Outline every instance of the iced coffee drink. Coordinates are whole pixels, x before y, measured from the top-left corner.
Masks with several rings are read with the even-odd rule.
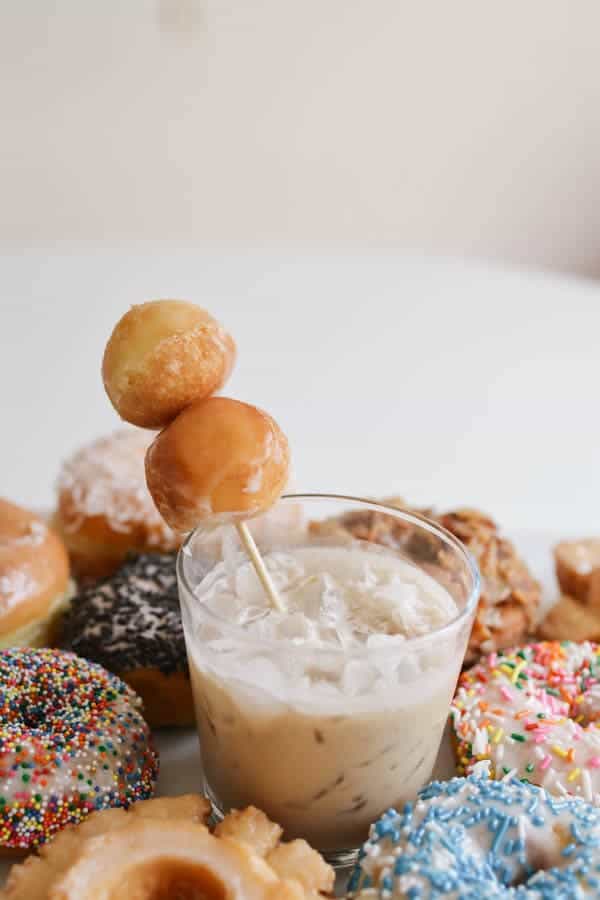
[[[369,542],[316,536],[298,526],[260,549],[286,609],[273,610],[248,559],[230,535],[223,538],[221,558],[217,563],[203,560],[199,542],[192,537],[180,559],[179,571],[185,629],[200,738],[206,792],[221,812],[254,803],[284,827],[287,837],[302,837],[329,854],[354,849],[364,841],[370,824],[386,808],[411,799],[431,775],[468,636],[476,602],[477,574],[463,550],[449,535],[404,514],[386,510],[389,515],[405,517],[408,527],[426,533],[429,549],[426,561],[411,558],[409,553]],[[280,501],[305,505],[307,518],[319,513],[319,505],[331,512],[332,498],[297,498]],[[437,573],[436,558],[444,559],[445,571]],[[338,505],[350,507],[350,501],[339,500]]]

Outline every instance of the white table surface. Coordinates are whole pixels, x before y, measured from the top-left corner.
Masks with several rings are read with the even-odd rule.
[[[265,407],[281,422],[292,443],[298,487],[372,495],[401,494],[413,502],[482,505],[510,529],[547,529],[566,534],[600,531],[600,287],[594,283],[464,263],[380,254],[324,256],[184,251],[174,254],[136,250],[104,251],[66,247],[0,255],[0,494],[37,507],[52,504],[52,487],[61,459],[79,445],[119,424],[103,392],[99,371],[103,346],[113,325],[130,304],[161,296],[187,297],[209,308],[234,334],[240,347],[238,366],[226,392]]]

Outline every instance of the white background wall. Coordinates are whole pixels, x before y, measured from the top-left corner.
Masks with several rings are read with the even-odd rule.
[[[301,0],[128,0],[119,3],[90,0],[19,0],[0,8],[0,105],[2,120],[0,187],[0,241],[18,244],[75,238],[111,244],[149,240],[172,243],[378,245],[484,256],[600,274],[600,4],[595,0],[452,0]]]
[[[402,256],[407,247],[429,255],[458,253],[600,276],[600,4],[595,0],[454,0],[448,2],[393,0],[22,0],[0,5],[0,493],[31,504],[50,503],[52,481],[65,454],[117,423],[100,388],[99,361],[107,333],[128,305],[155,296],[184,296],[205,305],[232,327],[243,352],[230,390],[273,411],[291,436],[300,487],[402,494],[418,502],[482,504],[512,526],[596,532],[600,502],[598,405],[600,310],[598,288],[572,282]],[[306,245],[319,248],[320,257],[296,255]],[[384,246],[388,256],[364,256],[365,249]],[[22,254],[31,243],[44,247],[39,253]]]
[[[0,495],[34,505],[48,505],[60,462],[83,443],[119,425],[101,384],[100,364],[105,342],[114,324],[131,303],[155,296],[184,296],[207,306],[233,333],[239,345],[239,362],[225,392],[271,411],[290,438],[299,489],[375,495],[399,494],[416,503],[483,506],[511,530],[550,529],[555,534],[598,532],[600,521],[600,419],[598,415],[600,286],[561,277],[506,272],[477,265],[390,256],[290,257],[272,254],[164,254],[100,253],[61,255],[44,252],[1,257],[2,291],[0,310]]]

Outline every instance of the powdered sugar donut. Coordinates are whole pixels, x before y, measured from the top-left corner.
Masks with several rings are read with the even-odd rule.
[[[554,793],[578,795],[595,804],[600,804],[600,645],[588,642],[542,642],[528,645],[516,650],[494,653],[463,674],[451,708],[451,715],[459,772],[469,775],[479,761],[490,760],[490,775],[498,778],[511,772]]]
[[[164,521],[155,506],[146,486],[144,467],[145,452],[155,434],[132,428],[126,428],[96,440],[82,448],[63,464],[58,481],[58,502],[54,520],[55,527],[62,535],[68,550],[75,575],[97,577],[111,574],[130,552],[167,552],[178,548],[180,539]]]

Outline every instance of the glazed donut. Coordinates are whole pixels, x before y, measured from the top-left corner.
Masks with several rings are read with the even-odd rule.
[[[563,593],[573,597],[583,603],[600,606],[600,538],[590,538],[581,540],[561,541],[554,549],[555,562],[557,578]],[[592,583],[596,574],[598,587],[597,596],[592,600],[590,596]]]
[[[153,441],[146,454],[146,475],[148,487],[159,511],[172,528],[182,531],[191,531],[201,520],[211,517],[226,519],[233,517],[248,518],[261,514],[271,507],[279,497],[289,477],[289,447],[285,436],[275,421],[266,413],[251,405],[223,397],[212,397],[187,407]]]
[[[235,361],[236,349],[233,339],[208,312],[188,302],[177,300],[159,300],[132,307],[117,324],[106,346],[102,367],[103,382],[109,398],[121,418],[135,425],[151,428],[161,428],[168,424],[184,407],[197,400],[203,399],[222,387],[229,375]]]
[[[500,778],[509,771],[554,793],[578,795],[595,804],[600,803],[600,731],[595,721],[600,719],[600,645],[588,642],[539,642],[511,651],[495,653],[461,675],[457,692],[451,706],[451,718],[459,772],[470,774],[478,761],[490,760],[492,777]]]
[[[554,798],[541,789],[514,779],[499,782],[472,776],[444,782],[433,782],[420,791],[416,802],[407,804],[401,813],[391,808],[372,826],[369,839],[361,851],[361,858],[350,879],[349,897],[364,900],[386,900],[446,898],[450,900],[481,900],[486,897],[529,900],[581,900],[585,897],[597,898],[600,884],[600,811],[578,799]]]
[[[318,900],[333,887],[334,872],[315,851],[301,840],[280,844],[281,829],[259,811],[251,807],[227,816],[212,835],[204,825],[208,804],[202,797],[189,796],[139,802],[128,812],[113,810],[95,813],[76,829],[66,829],[35,857],[11,869],[6,890],[0,896],[4,900],[136,900],[181,897],[227,900]]]
[[[145,718],[152,727],[191,726],[195,722],[177,587],[174,555],[145,554],[127,561],[116,573],[82,590],[77,596],[63,621],[59,645],[101,665],[127,682],[143,698]]]
[[[152,744],[148,728],[139,711],[140,699],[117,677],[71,653],[47,649],[0,650],[0,846],[5,849],[29,850],[45,842],[66,824],[78,822],[93,810],[116,806],[127,806],[152,794],[158,771],[158,760]]]
[[[69,604],[72,588],[69,577],[69,563],[66,550],[60,538],[49,529],[43,521],[32,513],[0,498],[0,648],[24,646],[42,646],[52,642],[58,621]]]
[[[53,522],[66,543],[74,573],[80,577],[99,577],[112,573],[130,552],[167,552],[178,548],[180,539],[166,524],[156,509],[145,484],[144,455],[153,434],[132,428],[127,428],[97,440],[81,449],[63,465],[58,480],[58,503]]]
[[[40,846],[38,854],[28,856],[25,862],[12,865],[4,890],[0,890],[0,900],[46,900],[51,893],[55,897],[54,890],[61,877],[68,871],[80,852],[95,838],[121,831],[134,822],[142,820],[157,820],[165,827],[172,821],[182,821],[205,824],[210,813],[210,803],[199,795],[189,794],[176,797],[158,798],[136,802],[126,811],[122,808],[115,808],[93,812],[76,826],[67,826],[49,842]],[[81,893],[79,900],[84,900],[89,895]]]

